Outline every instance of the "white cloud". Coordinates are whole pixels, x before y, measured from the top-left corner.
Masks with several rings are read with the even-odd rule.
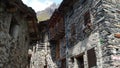
[[[22,0],[25,4],[33,8],[36,12],[39,11],[43,10],[48,7],[52,4],[53,4],[53,1],[51,0],[46,0],[43,2],[40,0]]]

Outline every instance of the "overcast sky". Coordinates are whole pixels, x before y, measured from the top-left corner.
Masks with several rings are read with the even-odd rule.
[[[54,3],[59,4],[63,1],[61,0],[22,0],[26,5],[32,7],[36,12],[39,11],[43,10],[49,6]]]

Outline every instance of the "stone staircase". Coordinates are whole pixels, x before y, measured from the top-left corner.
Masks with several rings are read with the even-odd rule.
[[[50,52],[51,51],[47,49],[50,49],[47,47],[49,46],[44,43],[39,43],[41,44],[35,44],[37,45],[33,47],[33,50],[31,59],[30,68],[45,68],[45,66],[48,68],[57,68],[53,61],[52,60]]]

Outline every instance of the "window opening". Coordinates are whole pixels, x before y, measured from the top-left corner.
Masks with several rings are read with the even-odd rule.
[[[88,61],[89,68],[94,67],[92,66],[96,66],[96,56],[94,48],[91,49],[87,51]]]
[[[80,56],[76,58],[77,60],[78,68],[84,68],[84,59],[82,54],[81,56]]]
[[[10,36],[14,37],[15,39],[18,35],[19,29],[19,25],[15,18],[13,17],[11,21],[10,26],[9,32]]]

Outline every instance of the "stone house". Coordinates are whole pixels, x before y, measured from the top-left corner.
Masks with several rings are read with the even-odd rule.
[[[72,1],[67,0],[63,0],[63,1],[58,9],[58,13],[62,13],[63,17],[62,18],[64,19],[63,22],[65,25],[65,36],[60,33],[57,34],[57,30],[61,29],[63,27],[60,28],[54,27],[58,25],[55,23],[59,23],[59,20],[56,20],[60,17],[58,15],[54,13],[50,20],[52,20],[48,23],[50,24],[49,30],[50,28],[50,38],[51,46],[55,47],[54,48],[50,50],[56,49],[56,51],[52,53],[54,60],[58,67],[62,68],[119,68],[120,66],[120,52],[119,54],[120,48],[120,7],[120,0],[70,0]],[[60,60],[61,56],[60,50],[65,50],[66,52],[66,56],[64,62],[64,64],[67,66],[65,67],[63,66],[65,65],[60,64]],[[66,38],[65,43],[66,43],[65,47],[67,48],[63,49],[59,47],[62,46],[58,44],[60,44],[59,39],[60,41],[59,34]]]
[[[58,12],[60,11],[56,9],[49,21],[48,25],[49,25],[48,29],[49,27],[49,38],[51,50],[51,54],[53,62],[56,63],[57,68],[61,67],[61,65],[61,64],[64,65],[62,64],[66,65],[62,62],[65,60],[65,50],[66,52],[65,48],[66,50],[65,43],[65,31],[64,20],[61,12]],[[62,68],[66,68],[64,67],[62,67]]]
[[[0,0],[0,68],[24,68],[29,67],[29,62],[30,58],[27,58],[31,56],[29,54],[28,56],[28,51],[29,45],[31,45],[36,42],[39,38],[37,26],[37,21],[36,14],[32,8],[28,7],[27,6],[23,4],[21,0]]]

